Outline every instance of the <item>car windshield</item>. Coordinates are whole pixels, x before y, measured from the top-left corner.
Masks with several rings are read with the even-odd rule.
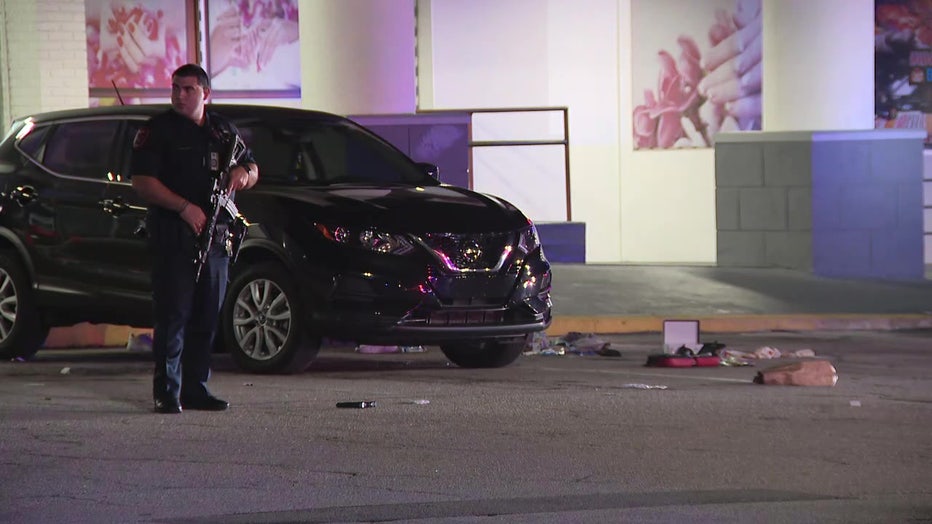
[[[330,121],[312,120],[264,120],[238,122],[243,138],[252,150],[260,167],[260,182],[267,183],[298,185],[323,185],[351,183],[388,185],[395,184],[425,184],[433,180],[414,162],[383,140],[350,122],[336,120]]]

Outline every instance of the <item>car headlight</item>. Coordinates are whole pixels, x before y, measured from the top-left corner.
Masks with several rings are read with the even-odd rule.
[[[319,223],[314,225],[324,237],[336,243],[384,254],[403,255],[409,253],[414,249],[412,244],[405,235],[389,233],[370,228],[355,229],[342,226],[331,226]]]
[[[540,240],[535,225],[531,224],[519,232],[519,236],[518,247],[526,253],[529,253],[540,246]]]

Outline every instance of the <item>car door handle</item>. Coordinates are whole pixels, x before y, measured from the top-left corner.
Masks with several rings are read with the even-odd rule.
[[[10,197],[22,206],[25,206],[38,198],[38,192],[33,186],[18,186],[11,192]]]
[[[123,203],[122,199],[102,199],[99,203],[103,210],[109,214],[117,216],[129,210],[129,206]]]
[[[139,206],[127,203],[120,197],[113,199],[104,199],[99,201],[99,204],[104,211],[115,216],[118,216],[128,211],[146,212],[147,208],[143,206]]]

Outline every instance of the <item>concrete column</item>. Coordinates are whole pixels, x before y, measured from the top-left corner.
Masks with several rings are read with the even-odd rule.
[[[872,129],[874,124],[874,0],[763,0],[764,32],[763,131]]]
[[[410,113],[416,109],[415,22],[415,0],[304,0],[299,4],[302,51],[302,105],[307,108],[324,110],[341,114]]]

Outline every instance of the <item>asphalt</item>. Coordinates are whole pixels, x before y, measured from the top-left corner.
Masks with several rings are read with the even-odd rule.
[[[699,320],[702,332],[735,332],[932,329],[932,280],[898,281],[824,278],[802,271],[773,268],[728,268],[713,266],[689,266],[594,264],[553,264],[553,321],[547,335],[563,335],[570,332],[613,334],[648,332],[662,332],[664,320]]]

